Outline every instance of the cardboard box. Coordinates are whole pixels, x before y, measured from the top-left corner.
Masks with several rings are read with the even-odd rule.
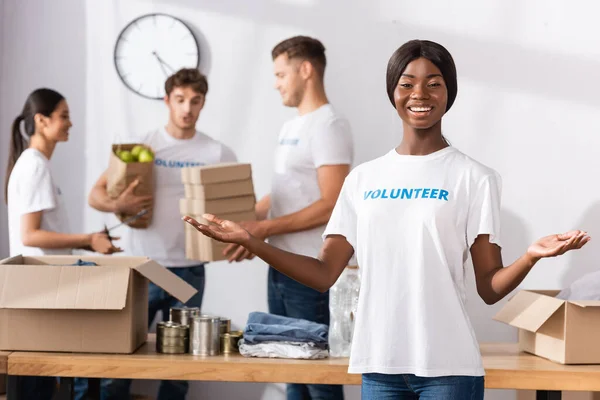
[[[91,257],[67,256],[51,256],[29,257],[17,256],[0,261],[0,350],[15,351],[51,351],[107,353],[132,353],[147,340],[148,324],[148,279],[184,303],[196,293],[195,289],[170,271],[146,257],[100,256]],[[72,266],[78,259],[95,262],[99,266]]]
[[[228,258],[222,254],[224,250],[229,244],[219,242],[202,234],[189,224],[184,222],[185,226],[186,258],[193,260],[204,261],[218,261],[225,260]],[[220,218],[236,222],[244,221],[257,220],[254,211],[245,211],[247,212],[234,213],[218,215]],[[209,222],[200,216],[189,215],[203,224],[208,224]]]
[[[188,259],[209,262],[219,261],[227,259],[222,253],[229,244],[216,241],[204,235],[197,231],[190,225],[186,223],[185,231],[186,233],[186,258]]]
[[[245,211],[232,213],[217,214],[217,217],[222,219],[231,221],[235,222],[246,221],[252,221],[256,220],[256,215],[253,209],[249,211]],[[199,222],[203,224],[209,224],[209,222],[200,215],[186,214],[197,220]],[[190,227],[195,230],[192,226],[184,222],[184,224]]]
[[[140,144],[113,144],[110,156],[107,174],[107,193],[112,198],[116,198],[133,182],[139,178],[139,183],[134,190],[134,194],[142,196],[154,194],[154,187],[153,162],[149,162],[143,163],[139,162],[125,163],[114,153],[118,150],[130,150],[135,146]],[[146,228],[150,225],[152,218],[152,207],[150,207],[149,212],[143,216],[127,224],[131,227],[136,228]],[[116,213],[117,217],[121,222],[133,215]],[[148,146],[142,145],[148,148]]]
[[[191,199],[197,199],[206,200],[236,197],[247,195],[254,195],[254,188],[252,179],[247,179],[245,180],[228,182],[224,182],[205,185],[193,184],[185,184],[185,197]]]
[[[249,211],[253,211],[256,203],[255,197],[253,195],[221,199],[206,200],[190,199],[180,199],[180,212],[182,216],[189,215],[202,215],[206,213],[217,215]]]
[[[598,337],[600,337],[600,301],[567,301],[554,298],[560,291],[543,291],[521,290],[494,316],[495,320],[506,323],[519,329],[519,346],[521,350],[543,357],[562,364],[600,364],[600,346],[598,346]]]
[[[227,182],[251,179],[252,175],[251,165],[242,163],[222,163],[197,167],[190,167],[182,168],[182,182],[185,184],[200,184],[204,185],[222,182]]]

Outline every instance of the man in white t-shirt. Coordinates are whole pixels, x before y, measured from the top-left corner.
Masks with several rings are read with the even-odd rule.
[[[204,265],[185,258],[184,226],[179,214],[179,199],[185,198],[184,187],[181,181],[181,168],[185,167],[238,161],[232,150],[220,142],[196,130],[196,122],[204,105],[208,86],[206,78],[196,69],[182,69],[167,79],[165,86],[165,101],[170,111],[167,125],[131,141],[148,145],[155,153],[154,167],[155,181],[152,222],[147,229],[128,229],[121,242],[125,255],[146,256],[165,266],[197,289],[198,293],[184,305],[191,307],[201,307],[205,281]],[[100,177],[89,196],[89,204],[98,210],[106,212],[125,212],[131,214],[139,212],[148,205],[149,198],[133,195],[133,190],[126,190],[119,199],[111,199],[107,193],[106,173]],[[170,308],[183,305],[178,300],[150,282],[149,293],[149,324],[153,320],[158,311],[162,311],[163,319],[168,320]],[[162,381],[157,399],[185,399],[188,388],[187,381]],[[130,380],[108,380],[102,384],[103,398],[115,399],[128,398]]]
[[[321,235],[334,207],[345,178],[349,172],[353,159],[353,141],[349,124],[328,102],[323,81],[326,63],[325,50],[321,42],[313,38],[298,36],[279,43],[272,51],[276,81],[276,89],[280,92],[284,105],[298,109],[298,116],[284,124],[280,133],[275,158],[275,172],[270,193],[257,203],[256,210],[258,221],[241,224],[255,236],[266,239],[274,246],[295,253],[313,257],[317,256],[322,245]],[[269,312],[276,314],[329,324],[329,293],[321,293],[301,284],[270,268],[269,273],[268,294]],[[288,399],[304,398],[333,399],[343,399],[342,387],[334,385],[294,385],[287,387]],[[228,248],[231,261],[252,257],[244,248],[233,245]]]

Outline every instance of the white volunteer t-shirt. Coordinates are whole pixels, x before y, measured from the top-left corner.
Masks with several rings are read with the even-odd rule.
[[[337,113],[329,103],[304,116],[298,116],[284,124],[279,136],[279,142],[275,156],[275,169],[270,196],[271,202],[269,217],[276,218],[300,211],[321,198],[321,194],[317,177],[317,168],[327,165],[353,164],[353,141],[348,121]],[[321,226],[310,230],[274,236],[268,239],[270,244],[281,249],[308,256],[316,256],[322,245],[321,235],[325,226]]]
[[[70,233],[67,214],[63,202],[61,191],[55,184],[52,178],[48,159],[36,149],[30,148],[25,150],[17,160],[9,178],[8,187],[7,206],[9,225],[9,243],[11,256],[20,255],[34,256],[49,255],[63,255],[72,253],[72,249],[48,249],[25,246],[22,241],[21,234],[21,217],[26,214],[42,211],[40,230],[64,233]]]
[[[181,177],[181,168],[186,167],[214,164],[225,162],[236,162],[237,158],[231,149],[220,142],[200,132],[196,132],[192,139],[175,139],[162,128],[148,133],[144,137],[132,139],[126,142],[140,142],[151,147],[155,153],[154,167],[155,181],[154,205],[151,225],[145,229],[136,229],[128,228],[121,241],[120,245],[124,250],[123,255],[146,256],[167,267],[179,267],[197,265],[199,261],[187,260],[185,256],[185,244],[184,223],[181,219],[179,208],[179,200],[185,197],[185,192]]]
[[[424,157],[400,155],[394,150],[379,158],[361,165],[354,169],[347,178],[324,235],[342,234],[354,248],[362,274],[361,287],[350,360],[349,373],[413,374],[426,377],[456,375],[483,376],[484,371],[477,341],[465,308],[465,265],[470,247],[479,234],[489,234],[491,242],[499,245],[501,179],[495,171],[475,161],[451,146]]]

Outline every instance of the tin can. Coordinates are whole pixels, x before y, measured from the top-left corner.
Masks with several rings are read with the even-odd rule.
[[[239,347],[238,345],[239,341],[243,336],[243,331],[231,331],[233,332],[223,333],[220,336],[220,348],[222,354],[229,354],[234,353],[239,351]]]
[[[222,318],[220,319],[221,323],[220,328],[220,332],[221,334],[228,333],[231,331],[231,320],[226,318]]]
[[[183,325],[169,321],[167,322],[159,322],[157,325],[157,332],[156,349],[157,353],[178,354],[187,353],[189,348],[189,329],[187,325]]]
[[[194,355],[209,356],[218,355],[220,351],[220,331],[221,321],[219,317],[202,315],[192,317],[190,325],[190,352]]]
[[[189,326],[192,316],[196,316],[200,315],[200,309],[197,307],[187,307],[176,307],[170,308],[169,313],[169,317],[170,321],[183,325],[187,325]]]

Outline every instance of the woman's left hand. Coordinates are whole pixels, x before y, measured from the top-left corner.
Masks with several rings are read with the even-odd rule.
[[[582,248],[585,244],[589,242],[591,238],[585,231],[575,230],[561,234],[556,234],[544,237],[535,242],[528,248],[527,253],[530,257],[536,260],[547,257],[553,257],[561,255],[568,251]]]

